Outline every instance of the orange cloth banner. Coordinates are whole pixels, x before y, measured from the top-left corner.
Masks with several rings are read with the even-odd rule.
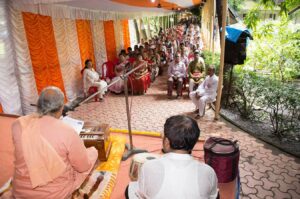
[[[0,113],[3,113],[2,105],[0,103]]]
[[[64,86],[58,56],[55,39],[51,17],[35,14],[23,12],[22,14],[29,50],[37,89],[38,93],[40,93],[42,89],[48,86],[55,86],[61,89],[65,94]]]
[[[123,35],[124,49],[128,49],[126,48],[130,47],[130,38],[129,29],[128,20],[122,20],[123,31]]]
[[[103,22],[104,26],[104,29],[105,41],[107,56],[108,61],[113,61],[115,60],[117,56],[116,47],[115,37],[114,30],[114,26],[113,21],[105,21]]]
[[[95,69],[96,67],[95,59],[94,54],[94,50],[90,22],[89,20],[76,20],[77,34],[80,51],[82,65],[84,68],[86,59],[91,59],[94,67]]]

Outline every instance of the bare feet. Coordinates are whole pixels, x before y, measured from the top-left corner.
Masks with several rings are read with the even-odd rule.
[[[198,113],[195,117],[196,121],[197,120],[203,117],[204,116],[200,116]]]

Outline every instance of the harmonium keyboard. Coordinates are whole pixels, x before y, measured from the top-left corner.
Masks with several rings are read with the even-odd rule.
[[[106,161],[108,158],[110,152],[111,146],[110,132],[109,128],[110,128],[108,124],[97,124],[89,122],[86,122],[80,134],[80,138],[84,141],[84,145],[87,147],[95,147],[98,151],[98,159],[101,161]]]

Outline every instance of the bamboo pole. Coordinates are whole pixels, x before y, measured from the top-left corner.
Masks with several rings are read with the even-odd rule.
[[[212,51],[213,35],[213,30],[214,22],[213,18],[214,19],[213,17],[214,13],[214,8],[213,10],[214,6],[214,1],[212,1],[210,7],[210,14],[211,18],[210,23],[210,41],[209,50]]]
[[[215,119],[217,120],[219,119],[219,115],[221,99],[222,92],[223,78],[224,59],[225,53],[225,31],[227,11],[227,0],[223,0],[222,3],[222,23],[221,42],[221,49],[220,62],[219,75],[218,88],[217,93],[217,97],[215,113]]]
[[[213,0],[213,8],[212,23],[212,36],[213,34],[212,43],[212,63],[214,63],[215,55],[215,47],[214,42],[215,44],[214,35],[214,28],[215,22],[216,8],[216,4],[215,0]]]

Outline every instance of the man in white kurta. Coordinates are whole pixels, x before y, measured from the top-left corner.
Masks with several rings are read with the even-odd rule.
[[[167,153],[161,158],[148,161],[141,167],[137,182],[131,182],[128,188],[128,195],[130,199],[138,198],[165,199],[169,198],[176,199],[215,199],[218,193],[217,186],[217,178],[213,169],[209,166],[193,158],[190,153],[197,141],[200,134],[200,130],[195,120],[187,116],[181,115],[177,115],[167,119],[164,127],[163,150]]]
[[[186,74],[186,68],[185,64],[181,61],[181,57],[179,53],[178,52],[175,56],[175,61],[170,63],[169,67],[168,68],[168,98],[171,98],[172,96],[173,84],[176,83],[177,91],[177,98],[182,95],[181,94],[183,83],[183,79],[185,78]]]
[[[218,78],[215,74],[215,68],[212,66],[211,65],[208,69],[208,75],[205,79],[198,87],[196,91],[190,92],[189,96],[196,107],[196,119],[200,119],[199,118],[204,116],[204,112],[206,103],[215,101],[217,94]]]

